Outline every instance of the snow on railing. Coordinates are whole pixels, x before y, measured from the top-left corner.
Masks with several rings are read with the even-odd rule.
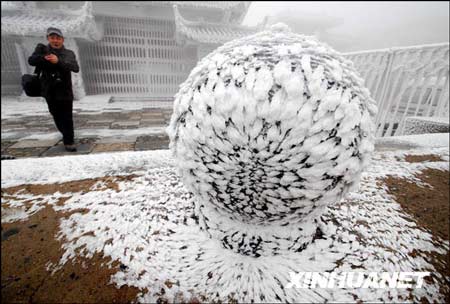
[[[356,69],[360,72],[378,105],[379,111],[375,121],[377,128],[376,135],[380,137],[385,136],[402,135],[406,117],[415,116],[448,117],[449,111],[449,43],[422,45],[418,46],[356,52],[345,54],[347,58],[353,61]]]

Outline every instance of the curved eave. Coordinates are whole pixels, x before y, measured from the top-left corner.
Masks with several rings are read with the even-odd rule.
[[[1,35],[36,36],[40,37],[44,36],[48,27],[56,27],[62,30],[65,37],[74,38],[82,38],[88,40],[99,40],[103,37],[102,27],[97,25],[92,14],[92,4],[88,1],[80,10],[65,13],[59,10],[49,12],[48,10],[20,10],[3,14],[1,18]]]
[[[247,5],[247,1],[150,1],[146,2],[140,1],[120,1],[120,2],[134,5],[143,6],[171,6],[176,5],[180,7],[199,8],[214,9],[223,10],[227,10],[235,8],[241,6],[242,4]]]
[[[184,19],[181,15],[176,4],[173,6],[177,36],[177,41],[185,40],[198,43],[211,44],[221,44],[237,38],[252,34],[257,32],[259,28],[253,27],[249,27],[238,25],[218,23],[191,21]]]

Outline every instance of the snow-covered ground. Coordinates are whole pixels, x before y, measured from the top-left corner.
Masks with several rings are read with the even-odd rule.
[[[449,147],[449,133],[435,133],[431,134],[423,134],[411,135],[397,136],[391,137],[377,138],[376,143],[379,146],[386,146],[397,147],[401,146],[420,147]]]
[[[99,113],[106,112],[123,111],[140,110],[144,108],[159,107],[163,107],[167,108],[170,103],[162,101],[161,102],[153,101],[124,101],[110,102],[111,95],[90,95],[74,102],[74,111],[80,111],[94,115]],[[5,97],[1,96],[1,115],[2,119],[12,118],[16,118],[20,116],[44,116],[49,115],[47,105],[44,99],[40,97],[35,98],[23,96],[19,97]]]
[[[314,271],[359,272],[430,271],[439,280],[444,280],[427,258],[433,252],[443,254],[449,250],[448,241],[437,240],[428,232],[417,226],[386,191],[385,187],[377,184],[377,179],[392,175],[415,180],[414,174],[426,168],[449,170],[449,147],[441,142],[441,147],[428,147],[423,138],[430,136],[423,135],[414,139],[425,144],[421,148],[410,150],[376,152],[367,171],[363,174],[359,190],[351,193],[342,201],[326,210],[321,227],[325,238],[319,239],[300,252],[256,258],[239,255],[223,248],[218,240],[211,239],[199,228],[193,215],[193,198],[181,183],[168,150],[137,152],[126,152],[90,155],[2,161],[2,188],[24,184],[45,184],[105,176],[136,174],[137,178],[119,183],[119,192],[97,185],[87,192],[61,193],[33,196],[17,193],[14,199],[2,200],[2,207],[6,204],[18,211],[2,218],[2,222],[25,219],[48,204],[58,211],[71,211],[86,209],[86,213],[73,213],[70,217],[61,219],[58,238],[65,241],[63,248],[65,252],[58,265],[48,264],[48,269],[53,271],[78,255],[90,257],[99,252],[127,266],[111,277],[118,286],[127,285],[149,290],[138,298],[144,302],[153,302],[161,296],[157,294],[164,288],[166,298],[173,302],[182,297],[189,299],[193,290],[195,294],[205,295],[207,299],[227,301],[231,293],[238,301],[288,302],[354,302],[355,300],[405,302],[410,292],[406,289],[308,289],[284,288],[290,281],[289,272]],[[411,290],[416,302],[423,296],[430,301],[443,302],[436,283],[426,282],[423,288]],[[404,162],[404,154],[436,154],[444,161],[413,163]],[[26,210],[23,204],[31,198],[33,207]],[[63,206],[56,204],[61,197],[68,197]],[[165,281],[176,283],[168,289]],[[416,256],[409,254],[415,250]]]
[[[37,130],[40,126],[38,120],[42,118],[52,119],[46,103],[43,98],[24,97],[1,97],[1,113],[2,121],[7,120],[14,125],[23,126],[19,128],[15,126],[11,128],[6,124],[2,126],[1,140],[50,140],[62,138],[59,132],[53,132]],[[127,121],[127,111],[142,111],[143,113],[151,111],[150,108],[161,108],[171,110],[172,103],[168,101],[134,101],[134,100],[110,102],[111,95],[91,95],[74,102],[74,109],[75,115],[80,115],[89,119],[92,115],[92,121],[103,117],[102,114],[107,115],[103,119],[112,119],[108,115],[117,113],[124,114],[115,120],[119,122]],[[75,126],[75,137],[79,138],[98,137],[102,138],[109,137],[120,137],[149,135],[165,133],[165,127],[162,123],[161,126],[143,126],[133,129],[123,129],[125,128],[112,129],[108,126]],[[33,116],[31,122],[29,116]],[[122,98],[131,98],[125,96]]]
[[[165,134],[166,130],[166,127],[146,127],[134,129],[108,129],[104,127],[103,129],[98,128],[94,129],[75,129],[75,138],[79,138],[98,137],[102,138],[111,137],[133,137],[139,136],[161,134]],[[22,131],[16,131],[2,132],[0,137],[4,140],[46,140],[61,139],[61,133],[57,132],[42,132],[26,131],[20,130]]]
[[[2,161],[1,172],[1,184],[2,188],[25,184],[34,184],[59,183],[76,180],[99,177],[109,175],[118,175],[126,173],[132,173],[136,174],[145,172],[146,170],[161,167],[173,167],[175,164],[169,150],[158,150],[154,151],[147,151],[135,152],[133,151],[71,156],[46,157],[38,159],[30,158]],[[406,145],[410,146],[411,151],[419,151],[424,154],[431,153],[435,149],[444,151],[449,150],[449,133],[438,133],[434,134],[413,135],[382,138],[377,139],[377,145],[383,145],[394,149],[398,146]],[[409,153],[409,149],[400,151],[396,151],[390,152],[396,155],[403,155]],[[395,174],[395,172],[389,172],[389,174]],[[382,170],[384,174],[388,173]]]

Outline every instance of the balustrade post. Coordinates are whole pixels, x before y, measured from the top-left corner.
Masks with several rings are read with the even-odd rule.
[[[388,107],[386,106],[387,102],[385,98],[387,94],[387,89],[389,82],[391,78],[391,74],[393,63],[395,56],[393,49],[391,48],[388,52],[388,61],[385,75],[384,76],[384,80],[381,86],[380,102],[382,103],[378,105],[380,110],[377,115],[375,121],[375,125],[377,129],[376,132],[376,136],[383,136],[384,125],[386,116],[388,111]],[[382,124],[379,126],[380,122]]]

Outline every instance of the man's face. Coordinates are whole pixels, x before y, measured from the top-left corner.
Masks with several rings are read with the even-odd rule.
[[[55,34],[50,34],[52,35],[47,36],[48,41],[51,47],[57,49],[61,48],[62,47],[64,42],[64,38]]]

